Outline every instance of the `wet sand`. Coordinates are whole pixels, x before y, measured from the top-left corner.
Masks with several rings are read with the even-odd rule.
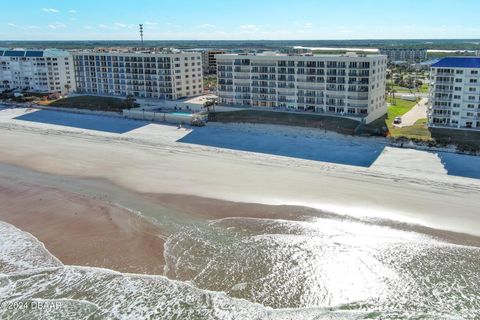
[[[357,221],[368,224],[385,226],[400,230],[420,233],[428,235],[439,240],[454,244],[470,246],[480,247],[480,237],[463,233],[449,231],[431,228],[414,224],[405,223],[398,221],[373,218],[367,219],[360,219],[349,216],[343,216],[333,213],[324,212],[313,208],[299,206],[283,205],[267,205],[252,203],[233,202],[188,195],[166,194],[148,194],[146,198],[157,204],[187,213],[191,215],[213,220],[234,217],[293,220],[307,220],[314,217],[353,221]]]
[[[100,267],[128,273],[157,274],[163,274],[164,261],[163,256],[164,239],[159,228],[149,223],[135,214],[107,202],[49,187],[20,183],[0,178],[0,219],[34,235],[39,241],[43,242],[46,248],[64,264]]]
[[[72,192],[48,185],[48,174],[42,174],[46,185],[39,185],[27,182],[18,177],[10,177],[4,173],[0,178],[0,219],[30,233],[40,240],[52,254],[65,264],[107,268],[122,272],[148,274],[163,274],[164,260],[164,242],[170,232],[132,212],[113,204],[110,200]],[[286,205],[267,205],[252,203],[232,202],[189,195],[167,194],[135,194],[154,208],[165,208],[192,218],[204,220],[213,220],[234,217],[294,220],[305,220],[313,217],[330,218],[340,220],[355,220],[370,224],[386,226],[402,230],[422,233],[450,243],[480,247],[480,237],[387,220],[371,219],[367,220],[333,214],[306,207]],[[69,184],[82,184],[85,180],[69,177],[65,177]],[[109,189],[115,187],[105,182],[103,188]]]

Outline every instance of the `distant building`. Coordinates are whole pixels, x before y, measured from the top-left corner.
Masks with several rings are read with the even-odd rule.
[[[431,72],[432,86],[429,101],[429,125],[432,127],[438,127],[462,129],[476,130],[480,130],[480,57],[449,57],[442,59],[438,62],[432,65]]]
[[[441,59],[430,59],[432,60],[422,61],[424,62],[415,63],[411,65],[414,69],[421,71],[426,71],[430,70],[431,66],[439,61]]]
[[[280,49],[281,54],[282,53],[289,54],[298,54],[311,55],[313,54],[313,50],[309,48],[297,47],[290,47],[288,48]]]
[[[67,93],[75,89],[75,82],[72,58],[68,51],[52,50],[25,50],[21,49],[3,50],[0,50],[0,91],[16,89],[16,90],[42,92],[57,93]]]
[[[427,49],[403,48],[381,48],[378,52],[382,55],[386,55],[389,62],[421,62],[427,60]]]
[[[203,69],[204,73],[208,75],[215,74],[217,73],[217,65],[215,55],[225,53],[225,51],[219,50],[207,50],[202,52]]]
[[[136,97],[174,100],[180,98],[198,95],[203,92],[202,60],[200,52],[184,52],[176,50],[163,50],[165,51],[131,49],[107,50],[103,49],[72,52],[73,56],[76,81],[76,89],[77,93],[99,94],[119,96],[132,95]]]
[[[270,54],[247,55],[225,54],[216,56],[218,65],[218,93],[220,105],[239,105],[266,108],[316,112],[329,115],[344,116],[360,119],[362,118],[368,123],[384,115],[387,110],[385,99],[386,71],[387,57],[379,55],[359,56],[353,53],[344,55],[298,55]]]

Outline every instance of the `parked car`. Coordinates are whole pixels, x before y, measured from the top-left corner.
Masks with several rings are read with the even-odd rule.
[[[402,120],[403,119],[399,116],[397,116],[396,118],[395,116],[393,123],[396,124],[401,124]]]

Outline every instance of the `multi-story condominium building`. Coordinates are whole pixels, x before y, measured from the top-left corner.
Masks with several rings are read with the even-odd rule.
[[[201,53],[172,50],[157,51],[159,50],[139,51],[129,49],[112,51],[104,50],[82,51],[73,52],[75,74],[78,93],[98,94],[121,96],[132,95],[136,97],[174,100],[179,98],[197,95],[203,93],[202,62]]]
[[[383,48],[378,51],[382,55],[387,55],[389,61],[392,62],[400,61],[411,62],[421,62],[427,60],[427,49],[403,48],[399,48],[395,49],[391,48]]]
[[[216,74],[217,72],[217,65],[215,55],[225,53],[225,51],[219,50],[207,50],[202,52],[203,68],[203,70],[205,74]]]
[[[346,116],[358,119],[363,119],[368,123],[380,117],[386,113],[385,90],[387,57],[379,55],[360,56],[353,53],[344,55],[291,55],[270,53],[256,55],[252,54],[246,55],[229,54],[217,55],[218,73],[218,87],[219,103],[225,105],[238,105],[308,111],[340,116]]]
[[[75,88],[75,82],[72,58],[68,51],[52,50],[25,50],[21,49],[5,50],[0,50],[0,91],[15,89],[25,91],[47,92],[52,93],[56,92],[64,94]]]
[[[439,127],[463,129],[480,130],[480,57],[450,57],[442,59],[438,62],[432,65],[431,72],[431,86],[429,102],[429,125],[432,127]]]

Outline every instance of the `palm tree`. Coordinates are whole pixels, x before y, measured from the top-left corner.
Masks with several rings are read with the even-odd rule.
[[[70,84],[65,84],[64,87],[67,91],[67,94],[69,94],[69,91],[71,88]]]
[[[214,109],[215,103],[212,101],[206,101],[203,106],[206,110],[207,108],[207,112],[210,112],[210,107],[213,107],[213,111]]]
[[[395,96],[396,90],[394,89],[391,90],[392,98],[392,104],[395,105],[396,105],[396,98]]]

